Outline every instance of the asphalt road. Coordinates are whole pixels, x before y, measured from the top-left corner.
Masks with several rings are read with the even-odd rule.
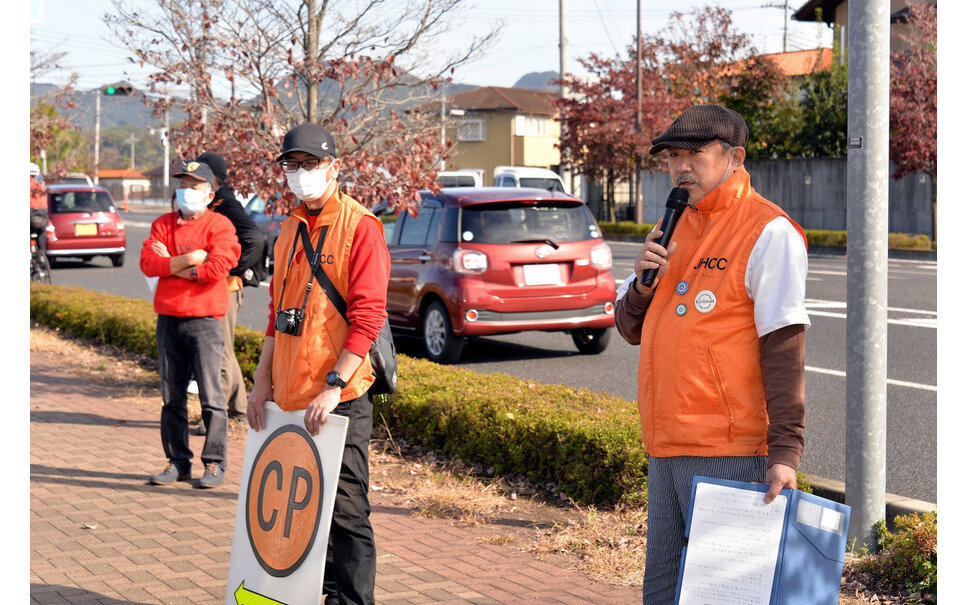
[[[888,492],[936,503],[937,479],[937,264],[933,262],[890,260],[889,265],[887,484]],[[806,446],[801,471],[843,482],[845,465],[846,257],[810,256],[807,289],[807,304],[813,326],[807,331],[807,407]],[[464,348],[459,365],[482,373],[501,372],[548,383],[561,383],[635,399],[635,378],[638,350],[613,333],[608,350],[597,356],[580,356],[566,333],[530,332],[471,340]],[[124,267],[112,268],[108,259],[99,257],[89,263],[61,262],[53,268],[53,282],[151,300],[151,296],[138,266],[140,246],[156,213],[126,213],[128,248]],[[268,287],[246,289],[239,324],[262,331],[267,325]],[[638,244],[611,243],[614,261],[613,272],[619,282],[630,274]],[[405,354],[420,355],[420,342],[402,338],[397,347]]]

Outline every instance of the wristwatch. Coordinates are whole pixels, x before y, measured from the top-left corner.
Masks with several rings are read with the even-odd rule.
[[[330,371],[326,376],[326,383],[331,386],[336,386],[342,389],[347,386],[347,382],[341,379],[339,375],[336,371]]]

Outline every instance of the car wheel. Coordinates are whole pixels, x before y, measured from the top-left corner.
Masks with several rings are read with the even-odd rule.
[[[582,354],[598,354],[604,351],[608,344],[610,337],[610,331],[607,329],[583,329],[571,329],[571,336],[578,350]]]
[[[110,256],[111,263],[115,267],[119,267],[123,266],[124,262],[124,253],[113,255]]]
[[[454,335],[448,313],[443,303],[439,301],[433,301],[425,310],[422,317],[423,338],[425,350],[430,360],[441,364],[453,364],[459,359],[463,343],[461,339]]]

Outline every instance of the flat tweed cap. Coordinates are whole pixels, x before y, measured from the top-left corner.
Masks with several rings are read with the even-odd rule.
[[[650,141],[653,145],[649,151],[650,156],[667,148],[698,149],[715,139],[719,139],[732,146],[745,146],[748,139],[748,128],[742,116],[735,111],[719,105],[708,104],[687,107],[664,132]]]

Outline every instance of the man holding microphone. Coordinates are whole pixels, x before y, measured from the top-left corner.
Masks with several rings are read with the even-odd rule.
[[[688,107],[662,134],[652,140],[651,154],[662,153],[674,186],[688,191],[688,204],[665,248],[658,243],[664,224],[650,233],[635,262],[634,272],[619,289],[615,317],[616,328],[629,344],[641,345],[638,369],[638,403],[644,444],[650,456],[647,547],[642,603],[671,603],[674,599],[693,475],[770,484],[765,501],[770,504],[783,487],[796,488],[796,471],[803,451],[805,330],[810,324],[804,303],[807,258],[804,231],[778,207],[755,192],[743,164],[749,131],[739,113],[714,104]],[[647,287],[641,276],[654,269],[656,276]]]

